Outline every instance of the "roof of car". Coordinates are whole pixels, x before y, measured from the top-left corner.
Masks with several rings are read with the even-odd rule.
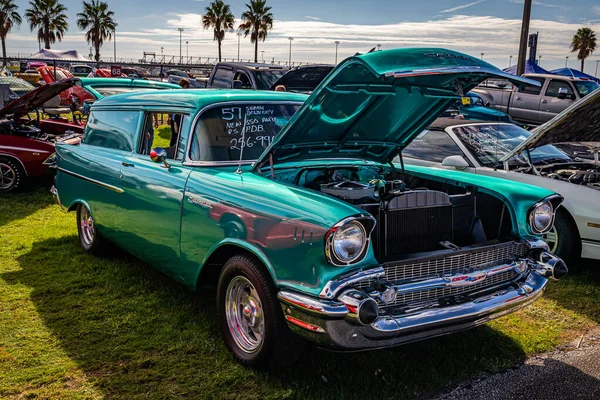
[[[583,80],[575,77],[561,75],[553,74],[544,74],[532,73],[530,74],[525,74],[522,76],[527,77],[535,77],[552,79],[565,80],[578,81]]]
[[[301,94],[284,92],[266,91],[234,90],[230,89],[178,89],[180,90],[140,91],[115,95],[104,98],[98,101],[94,104],[94,108],[100,107],[123,106],[161,106],[198,109],[215,103],[232,102],[257,101],[269,102],[270,101],[293,102],[304,102],[308,96]]]
[[[468,125],[486,123],[492,124],[496,124],[500,123],[496,121],[472,120],[469,120],[453,118],[437,118],[429,127],[430,130],[444,130],[449,127],[452,127],[462,125]]]
[[[84,86],[104,85],[105,86],[130,86],[133,84],[134,86],[151,87],[166,87],[176,89],[180,88],[179,86],[171,83],[151,80],[138,79],[134,79],[127,77],[110,78],[94,77],[88,78],[78,78]]]
[[[222,62],[217,64],[217,66],[225,66],[236,67],[240,68],[240,67],[254,70],[259,69],[288,69],[288,67],[283,66],[264,63],[254,63],[234,62]]]

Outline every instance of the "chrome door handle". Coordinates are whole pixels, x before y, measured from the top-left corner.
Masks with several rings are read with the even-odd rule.
[[[122,166],[127,167],[133,167],[136,165],[132,164],[134,163],[122,162]]]
[[[516,97],[516,100],[522,100],[522,97]]]
[[[547,104],[549,102],[546,100],[542,100],[543,105],[544,104]]]

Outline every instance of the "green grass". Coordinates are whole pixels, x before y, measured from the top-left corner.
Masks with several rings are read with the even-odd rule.
[[[87,257],[78,246],[74,214],[65,214],[53,202],[46,186],[0,197],[0,366],[0,398],[97,399],[144,399],[189,398],[199,399],[362,398],[410,398],[437,390],[452,382],[484,372],[494,372],[513,366],[529,355],[551,349],[574,338],[600,322],[600,267],[551,285],[544,298],[531,307],[474,330],[397,348],[363,353],[343,354],[312,350],[293,368],[268,374],[247,369],[236,363],[224,348],[215,321],[214,292],[195,295],[142,263],[122,254],[106,259]]]

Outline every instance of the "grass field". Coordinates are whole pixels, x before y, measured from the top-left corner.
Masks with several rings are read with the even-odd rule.
[[[223,346],[215,321],[214,292],[192,294],[142,263],[120,253],[106,260],[87,256],[78,247],[74,214],[66,214],[54,203],[45,186],[37,186],[25,192],[0,196],[0,399],[36,398],[59,399],[159,399],[176,398],[213,399],[265,399],[298,398],[322,399],[409,398],[436,391],[452,382],[484,372],[500,371],[522,361],[526,356],[555,348],[600,323],[600,268],[590,268],[587,272],[551,284],[544,298],[527,309],[471,331],[402,347],[365,353],[342,354],[311,350],[295,368],[268,374],[247,369],[235,363]]]

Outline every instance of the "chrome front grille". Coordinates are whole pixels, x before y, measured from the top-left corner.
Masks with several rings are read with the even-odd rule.
[[[495,265],[502,265],[526,257],[529,249],[525,243],[515,242],[508,242],[495,245],[486,246],[475,249],[448,252],[445,256],[419,258],[386,263],[382,265],[385,272],[384,280],[396,285],[456,274],[475,271],[489,268]],[[429,301],[464,294],[510,281],[516,277],[517,273],[511,270],[491,276],[480,282],[465,287],[445,287],[398,294],[394,302],[379,306],[387,308],[399,305]],[[365,289],[373,286],[374,281],[363,281],[357,287]]]

